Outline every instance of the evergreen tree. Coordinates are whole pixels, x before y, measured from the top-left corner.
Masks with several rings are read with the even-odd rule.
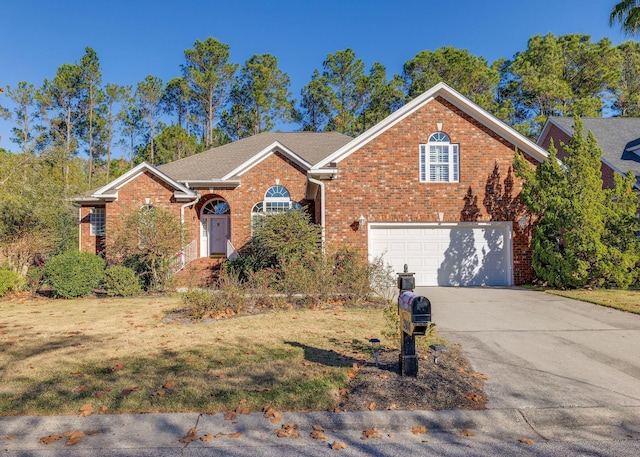
[[[576,116],[573,136],[568,145],[563,145],[566,155],[561,166],[556,159],[556,148],[551,144],[549,159],[533,171],[521,154],[516,155],[515,167],[517,174],[525,180],[521,197],[532,213],[542,218],[534,230],[532,242],[534,270],[539,277],[553,287],[617,286],[626,288],[637,276],[634,269],[640,259],[636,237],[637,221],[633,216],[637,205],[637,198],[633,190],[634,181],[631,176],[617,179],[615,189],[603,190],[601,171],[601,153],[594,135],[589,131],[585,139],[581,119]]]

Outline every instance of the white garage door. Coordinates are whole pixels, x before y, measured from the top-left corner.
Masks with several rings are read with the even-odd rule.
[[[512,285],[511,234],[511,223],[488,223],[484,224],[470,223],[446,224],[382,224],[370,223],[369,228],[369,254],[371,259],[383,254],[384,260],[393,266],[395,272],[403,272],[403,266],[407,264],[410,272],[416,272],[416,286],[451,286]]]

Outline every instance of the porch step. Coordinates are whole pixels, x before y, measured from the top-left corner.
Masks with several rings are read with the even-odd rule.
[[[205,288],[212,287],[219,276],[219,272],[222,264],[226,261],[226,257],[210,257],[208,258],[200,258],[188,264],[174,276],[173,280],[175,288]]]

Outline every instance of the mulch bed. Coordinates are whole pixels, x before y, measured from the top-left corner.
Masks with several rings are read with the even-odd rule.
[[[355,376],[347,389],[343,389],[339,410],[345,411],[374,410],[446,410],[457,409],[480,410],[485,409],[487,398],[484,390],[485,376],[473,370],[461,352],[459,345],[451,345],[439,356],[437,365],[426,348],[417,348],[419,360],[417,377],[400,376],[399,367],[399,349],[382,350],[379,355],[379,366],[368,364],[354,371]]]

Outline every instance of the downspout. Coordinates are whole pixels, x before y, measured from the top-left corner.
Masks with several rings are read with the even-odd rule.
[[[322,229],[321,231],[322,245],[323,255],[325,251],[325,187],[323,182],[319,180],[315,179],[308,175],[309,182],[313,183],[319,186],[320,188],[321,209],[320,224]]]
[[[78,205],[78,251],[82,253],[82,207]]]

